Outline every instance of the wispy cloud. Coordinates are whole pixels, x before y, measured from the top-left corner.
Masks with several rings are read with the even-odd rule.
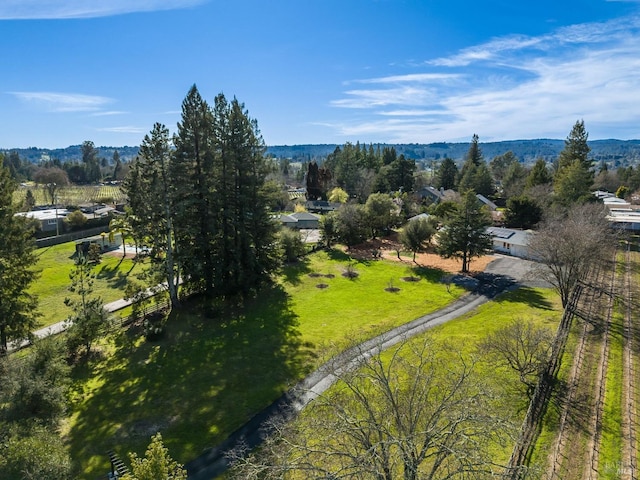
[[[114,126],[116,127],[111,127],[97,128],[98,131],[115,133],[136,134],[143,134],[149,130],[142,127],[132,126]]]
[[[425,61],[415,73],[353,81],[348,84],[375,85],[379,88],[351,88],[343,92],[343,97],[330,103],[335,107],[358,109],[351,120],[333,126],[349,138],[355,135],[387,138],[389,142],[437,141],[468,138],[475,132],[485,141],[493,139],[559,137],[558,132],[568,132],[576,119],[583,118],[593,138],[613,137],[622,138],[640,138],[640,97],[637,93],[637,80],[640,76],[640,19],[635,15],[606,22],[574,25],[560,28],[548,34],[535,37],[512,35],[467,48],[450,56]]]
[[[0,20],[21,19],[62,19],[103,17],[130,13],[177,9],[190,7],[204,3],[209,0],[1,0],[0,5]]]
[[[97,116],[95,117],[106,116],[110,116],[125,115],[129,113],[130,112],[122,111],[102,111],[104,112],[100,112],[92,113],[91,116]]]
[[[44,92],[6,92],[22,101],[36,106],[51,112],[67,112],[96,111],[114,101],[110,98],[106,97],[72,93]]]

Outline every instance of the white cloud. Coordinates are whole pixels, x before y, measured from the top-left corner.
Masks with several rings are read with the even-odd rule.
[[[640,76],[640,21],[638,17],[632,16],[607,22],[567,26],[538,37],[509,36],[465,49],[449,57],[426,62],[415,68],[422,71],[406,75],[393,75],[356,82],[362,84],[377,84],[379,88],[350,89],[344,92],[344,98],[331,102],[331,106],[358,109],[361,113],[350,121],[333,125],[343,135],[379,138],[392,142],[413,142],[452,141],[478,133],[483,141],[523,138],[564,138],[577,119],[584,119],[591,138],[640,138],[640,96],[637,92],[637,80]]]
[[[102,107],[114,101],[107,97],[89,95],[72,93],[44,92],[7,92],[22,101],[36,106],[52,112],[68,112],[91,111],[99,110]]]
[[[91,116],[107,116],[124,115],[129,113],[130,112],[120,111],[102,111],[104,112],[100,112],[92,113]]]
[[[0,20],[19,19],[58,19],[102,17],[137,12],[144,12],[160,10],[169,10],[189,7],[204,3],[209,0],[1,0],[0,5]]]
[[[384,77],[369,79],[358,80],[353,83],[375,84],[396,83],[410,83],[430,81],[449,81],[457,79],[462,76],[458,74],[436,73],[421,73],[415,74],[396,75]]]
[[[103,132],[119,133],[132,134],[143,134],[148,131],[144,127],[130,126],[117,126],[115,127],[109,127],[99,128],[96,130]]]

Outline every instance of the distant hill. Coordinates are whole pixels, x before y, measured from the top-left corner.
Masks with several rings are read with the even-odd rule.
[[[523,163],[531,163],[540,157],[551,163],[556,158],[564,146],[564,141],[555,139],[535,139],[480,143],[485,160],[489,161],[496,156],[511,150]],[[623,140],[609,139],[590,141],[591,157],[597,162],[604,161],[610,166],[614,167],[640,164],[640,140]],[[446,157],[461,161],[469,148],[469,142],[455,143],[440,142],[428,144],[373,144],[374,148],[394,147],[398,153],[419,161],[439,160]],[[290,145],[268,146],[266,153],[276,158],[285,158],[300,162],[315,160],[320,162],[340,145],[332,144],[303,144],[301,145]],[[81,160],[81,145],[76,145],[61,149],[43,149],[34,147],[26,149],[0,149],[0,152],[17,151],[21,158],[34,163],[40,162],[43,158],[58,159],[64,162]],[[120,147],[97,147],[100,157],[111,160],[116,149],[123,161],[131,161],[138,153],[139,147],[124,146]]]
[[[480,143],[485,160],[489,161],[496,156],[511,150],[523,163],[532,163],[538,158],[543,158],[549,162],[555,160],[564,146],[564,140],[550,139],[535,139]],[[611,166],[619,166],[634,165],[640,163],[640,140],[620,140],[611,139],[590,141],[591,157],[597,162],[604,161]],[[462,160],[469,149],[470,142],[456,143],[449,143],[441,142],[428,144],[373,144],[374,148],[389,146],[394,146],[397,152],[415,160],[438,160],[447,157],[457,160]],[[331,144],[319,145],[268,146],[267,153],[277,158],[289,158],[296,161],[322,160],[339,145]]]
[[[64,163],[71,161],[81,161],[82,157],[82,152],[81,145],[75,145],[64,148],[56,149],[46,149],[34,147],[23,149],[4,149],[0,148],[0,152],[5,153],[16,151],[22,159],[34,163],[38,163],[47,157],[52,160],[57,159]],[[122,161],[124,162],[132,160],[138,154],[139,146],[133,147],[128,146],[118,147],[102,146],[97,148],[99,158],[105,158],[110,161],[113,157],[114,151],[117,150]]]

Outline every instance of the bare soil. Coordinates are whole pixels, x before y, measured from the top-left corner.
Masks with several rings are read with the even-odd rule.
[[[387,237],[371,240],[351,248],[345,251],[355,258],[373,260],[378,256],[388,260],[404,263],[410,266],[418,266],[437,269],[453,274],[460,273],[462,266],[461,260],[453,259],[444,259],[435,253],[432,247],[430,251],[416,254],[415,264],[411,257],[400,255],[400,259],[398,259],[398,250],[401,252],[405,250],[398,239],[398,235],[395,233]],[[487,265],[496,258],[492,254],[478,258],[474,258],[470,264],[471,274],[484,271]]]

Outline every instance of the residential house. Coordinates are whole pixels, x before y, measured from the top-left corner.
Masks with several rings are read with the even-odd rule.
[[[40,230],[44,232],[63,232],[64,228],[63,221],[70,212],[64,208],[49,208],[44,209],[15,213],[19,215],[34,219],[39,223]]]
[[[531,259],[532,257],[529,247],[529,242],[533,234],[531,230],[520,230],[501,227],[488,227],[486,231],[491,237],[494,251],[500,253],[506,254],[525,259]]]
[[[285,226],[289,228],[301,230],[304,229],[319,229],[319,224],[320,216],[318,215],[306,212],[297,212],[292,214],[286,215],[280,215],[279,219],[281,223]]]

